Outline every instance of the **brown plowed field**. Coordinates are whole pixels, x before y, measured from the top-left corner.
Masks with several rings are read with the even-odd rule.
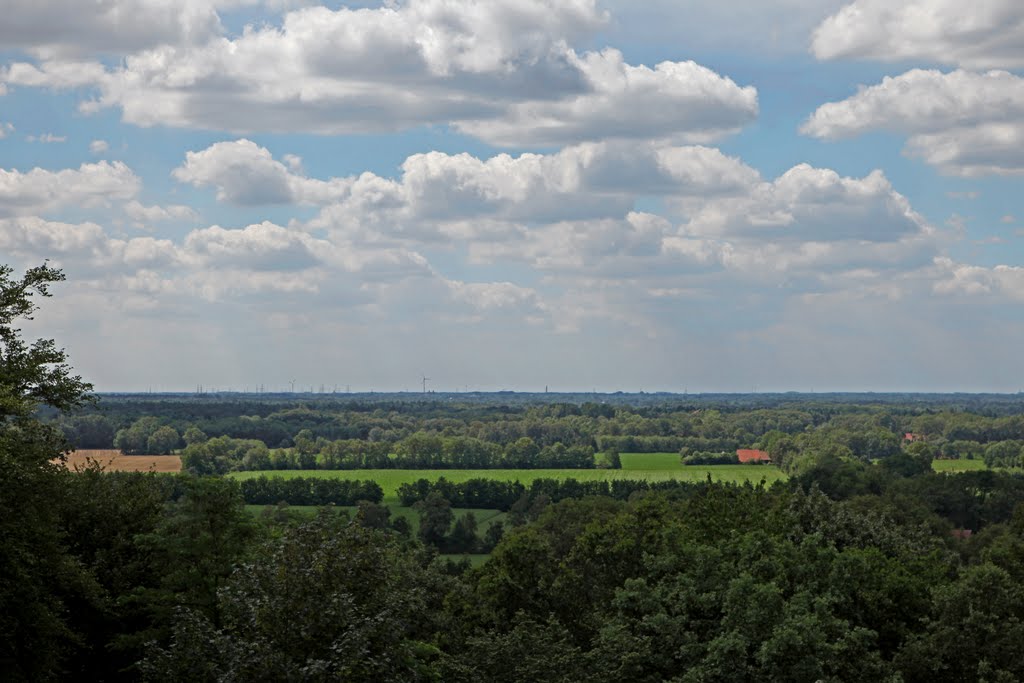
[[[129,456],[123,455],[117,450],[101,450],[83,450],[75,451],[67,456],[66,465],[69,469],[86,466],[87,460],[95,460],[108,471],[132,471],[172,473],[181,471],[181,461],[178,455],[160,456],[136,455]]]

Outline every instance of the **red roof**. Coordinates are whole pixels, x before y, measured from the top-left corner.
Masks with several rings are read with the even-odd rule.
[[[736,452],[740,463],[771,462],[771,458],[767,451],[753,449],[738,449]]]

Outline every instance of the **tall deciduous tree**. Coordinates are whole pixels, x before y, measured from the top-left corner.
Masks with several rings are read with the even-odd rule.
[[[86,401],[91,386],[74,373],[66,361],[66,354],[53,340],[41,339],[28,343],[22,337],[19,321],[30,320],[37,309],[37,297],[49,297],[49,285],[65,278],[60,271],[45,265],[30,269],[20,278],[12,277],[13,268],[0,264],[0,678],[7,680],[50,680],[61,676],[64,658],[75,646],[77,636],[66,620],[67,603],[89,597],[95,586],[68,553],[61,537],[56,502],[60,500],[61,465],[51,462],[62,457],[67,447],[62,432],[33,418],[38,406],[47,405],[66,411]]]
[[[432,492],[422,501],[416,504],[420,517],[419,537],[427,545],[439,546],[444,542],[453,521],[453,515],[449,501],[436,492]]]

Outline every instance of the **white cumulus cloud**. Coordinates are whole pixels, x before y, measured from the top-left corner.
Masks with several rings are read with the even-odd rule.
[[[126,203],[123,208],[125,213],[136,222],[137,227],[143,228],[154,223],[173,221],[187,221],[191,222],[197,220],[198,216],[197,212],[191,207],[183,205],[155,205],[147,206],[135,200]]]
[[[133,198],[140,189],[141,181],[127,165],[122,162],[101,161],[93,164],[83,164],[77,169],[50,171],[38,168],[25,172],[0,168],[0,217],[12,215],[24,215],[50,211],[67,206],[78,206],[93,207],[109,204],[112,200],[127,200]]]
[[[92,52],[125,53],[161,44],[176,44],[204,41],[222,31],[215,3],[209,0],[98,0],[85,5],[79,0],[6,0],[3,9],[3,19],[0,23],[0,43],[7,48],[25,48],[49,54],[73,55]]]
[[[620,52],[609,49],[599,53],[588,53],[576,62],[589,85],[585,92],[552,101],[538,100],[515,104],[500,117],[457,123],[459,129],[494,144],[512,146],[527,144],[555,145],[597,139],[640,137],[695,142],[709,141],[734,132],[756,119],[758,112],[757,91],[751,86],[743,87],[707,68],[692,62],[661,62],[654,68],[626,65]]]
[[[200,187],[216,187],[218,200],[241,205],[305,203],[322,203],[342,197],[348,193],[350,182],[345,180],[320,181],[294,174],[295,163],[288,166],[274,159],[268,150],[245,138],[236,141],[216,143],[205,150],[187,153],[185,163],[173,171],[173,176],[181,182]]]
[[[287,12],[279,25],[250,26],[238,37],[219,36],[199,43],[166,44],[129,54],[119,66],[107,68],[98,62],[56,58],[14,63],[0,75],[0,83],[39,87],[92,89],[97,96],[80,104],[85,113],[108,107],[121,108],[124,121],[141,126],[162,125],[230,131],[235,133],[298,132],[330,135],[400,130],[427,124],[449,124],[489,142],[502,145],[554,145],[616,137],[705,141],[732,132],[757,118],[757,91],[691,62],[661,62],[654,67],[627,65],[617,50],[580,53],[572,46],[594,35],[609,19],[593,0],[410,0],[377,8],[331,10],[321,6]]]
[[[813,34],[811,51],[818,59],[872,59],[890,61],[920,61],[979,69],[1024,67],[1024,5],[1018,0],[905,0],[898,2],[887,0],[855,0],[821,23]]]
[[[813,113],[800,129],[803,133],[825,139],[845,138],[874,130],[890,130],[908,134],[906,154],[921,158],[948,174],[969,176],[1024,173],[1024,148],[1020,144],[1024,137],[1024,78],[1005,71],[978,73],[960,70],[947,73],[934,70],[915,69],[896,77],[887,77],[879,84],[863,89],[846,100],[824,104]]]

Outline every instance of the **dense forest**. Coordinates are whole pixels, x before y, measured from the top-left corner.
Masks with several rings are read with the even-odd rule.
[[[0,266],[0,673],[4,680],[287,681],[681,681],[1017,681],[1024,677],[1024,480],[1011,469],[940,475],[930,465],[938,457],[980,457],[1000,466],[1018,465],[1024,422],[1012,399],[953,397],[953,403],[779,399],[778,405],[666,401],[663,406],[608,402],[466,402],[351,403],[115,398],[94,399],[54,341],[24,341],[16,323],[30,316],[60,272],[43,265],[18,278]],[[422,479],[399,492],[419,513],[418,529],[389,513],[376,482],[258,477],[244,481],[192,471],[177,475],[66,470],[59,458],[93,426],[112,440],[140,423],[146,428],[182,439],[173,448],[207,447],[219,439],[300,455],[309,441],[315,461],[338,442],[385,443],[390,456],[407,452],[409,442],[490,444],[504,458],[509,446],[529,438],[538,456],[545,448],[607,453],[649,442],[687,456],[740,445],[765,447],[791,476],[773,484],[536,480],[528,486],[482,478],[460,483]],[[452,508],[480,505],[509,511],[480,538],[471,513],[456,517]],[[440,556],[440,552],[490,552],[478,567]],[[274,503],[291,500],[324,507],[311,517]],[[245,499],[269,505],[258,515],[245,507]]]
[[[1024,397],[963,396],[929,397],[902,404],[892,402],[893,395],[846,395],[844,403],[813,395],[735,396],[730,403],[713,404],[705,397],[675,396],[655,405],[633,405],[613,395],[596,400],[584,395],[581,403],[508,401],[509,393],[466,403],[464,395],[436,397],[428,394],[416,400],[359,396],[345,400],[334,397],[279,398],[206,396],[196,397],[102,396],[94,406],[73,413],[52,411],[45,415],[76,448],[117,448],[128,454],[181,452],[188,469],[201,475],[243,470],[309,469],[505,469],[618,467],[616,454],[623,452],[677,452],[694,464],[708,464],[711,457],[750,447],[769,450],[775,463],[789,471],[824,453],[869,462],[909,453],[919,458],[978,459],[993,467],[1021,467],[1024,450]]]

